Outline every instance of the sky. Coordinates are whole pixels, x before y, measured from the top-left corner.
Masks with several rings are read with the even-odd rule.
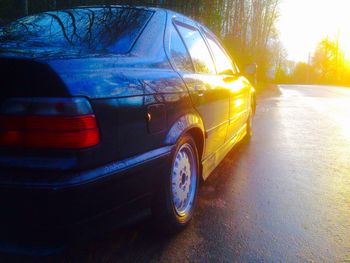
[[[281,40],[290,60],[308,62],[309,53],[313,54],[318,42],[327,35],[335,38],[338,34],[340,45],[350,58],[350,0],[281,0],[280,11],[280,17],[277,26],[279,30]]]

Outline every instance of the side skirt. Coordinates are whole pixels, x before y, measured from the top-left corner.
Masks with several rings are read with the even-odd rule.
[[[205,180],[209,177],[212,172],[221,162],[225,157],[239,141],[241,141],[247,133],[247,125],[245,124],[237,133],[234,137],[223,144],[217,151],[213,153],[204,160],[202,161],[202,165],[203,169],[202,174],[203,180]]]

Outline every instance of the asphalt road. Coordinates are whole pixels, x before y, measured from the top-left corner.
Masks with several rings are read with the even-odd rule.
[[[350,89],[330,87],[304,86],[279,86],[280,95],[266,97],[260,100],[254,124],[254,136],[249,144],[241,145],[233,150],[200,189],[199,201],[194,220],[186,230],[175,236],[166,238],[155,235],[149,222],[143,222],[136,226],[113,232],[101,239],[74,246],[62,253],[46,259],[47,261],[68,262],[350,262]]]

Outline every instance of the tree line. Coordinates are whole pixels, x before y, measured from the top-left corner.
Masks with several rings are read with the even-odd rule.
[[[350,61],[347,57],[346,54],[339,44],[339,38],[337,37],[332,38],[328,36],[321,40],[314,51],[309,56],[309,62],[297,62],[297,63],[285,60],[278,66],[276,73],[276,80],[278,83],[313,84],[318,84],[339,85],[350,86]]]
[[[280,0],[150,0],[146,1],[134,0],[123,0],[119,1],[113,0],[19,0],[15,1],[11,0],[0,0],[0,22],[5,23],[19,17],[43,11],[86,5],[113,4],[157,6],[167,8],[182,13],[195,19],[201,22],[207,26],[215,33],[220,36],[225,46],[238,63],[242,70],[246,64],[255,63],[258,65],[258,79],[263,82],[272,77],[272,69],[275,68],[279,59],[281,52],[279,52],[281,46],[278,39],[278,34],[275,25],[279,14],[278,9]]]

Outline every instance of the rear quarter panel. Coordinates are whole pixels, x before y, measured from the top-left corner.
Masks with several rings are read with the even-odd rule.
[[[25,173],[36,173],[40,170],[54,178],[67,171],[79,171],[94,168],[112,162],[124,159],[166,145],[166,136],[171,126],[183,115],[191,109],[191,105],[186,88],[182,80],[172,68],[164,51],[163,41],[166,18],[166,12],[161,10],[156,12],[133,48],[131,53],[127,55],[110,55],[103,57],[75,58],[60,58],[37,61],[46,65],[58,76],[61,84],[60,88],[65,96],[80,96],[88,98],[96,115],[101,135],[101,142],[97,147],[76,151],[67,150],[5,149],[0,149],[0,168],[13,169],[25,170]],[[165,111],[165,120],[163,129],[150,132],[147,119],[148,107],[154,104],[160,104]],[[23,90],[23,94],[16,94],[20,96],[32,96],[28,90]],[[46,88],[46,93],[50,96],[50,84]],[[41,84],[44,88],[46,80],[42,79]]]

